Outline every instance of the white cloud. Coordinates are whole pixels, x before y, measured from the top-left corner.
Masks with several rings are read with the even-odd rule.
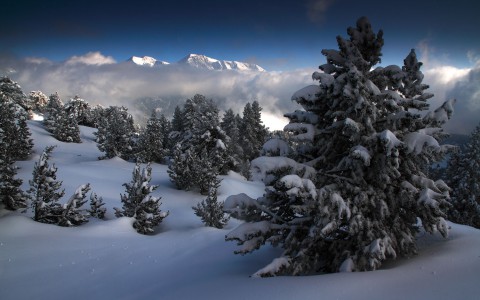
[[[237,113],[241,114],[245,103],[257,100],[263,108],[262,114],[265,124],[272,129],[282,129],[288,120],[283,117],[283,114],[302,108],[291,100],[291,95],[300,88],[313,83],[311,76],[315,69],[305,69],[282,72],[268,72],[254,73],[230,71],[208,71],[175,65],[164,66],[160,68],[147,68],[126,62],[116,63],[98,52],[90,52],[88,54],[70,59],[63,63],[54,63],[40,60],[30,59],[22,64],[17,62],[11,66],[17,71],[11,74],[13,80],[18,81],[26,93],[33,90],[40,90],[48,95],[55,92],[59,93],[64,101],[78,94],[92,104],[113,105],[126,105],[134,114],[132,102],[140,97],[174,97],[184,100],[198,93],[217,100],[221,110],[231,108]],[[457,102],[452,120],[445,127],[447,132],[469,134],[478,123],[480,114],[480,64],[476,62],[469,68],[458,68],[441,62],[429,52],[422,70],[425,76],[423,83],[430,85],[428,92],[434,93],[435,97],[429,102],[433,110],[450,98],[456,98]],[[0,71],[5,66],[0,58]],[[426,43],[424,49],[429,49]],[[92,64],[95,60],[99,64]],[[88,60],[90,64],[83,62]]]
[[[33,90],[40,90],[48,95],[58,92],[63,101],[78,95],[93,105],[100,104],[105,106],[116,105],[126,105],[134,114],[132,101],[142,97],[176,97],[185,100],[198,93],[217,100],[221,110],[231,108],[237,113],[241,114],[246,103],[257,100],[263,108],[262,114],[265,124],[272,129],[282,129],[288,120],[283,118],[283,114],[300,108],[298,104],[292,102],[290,98],[295,91],[307,85],[312,83],[311,75],[314,70],[297,70],[285,72],[248,72],[226,71],[209,71],[178,65],[168,65],[157,68],[147,68],[127,62],[103,64],[92,64],[96,62],[108,61],[104,56],[97,52],[92,52],[80,57],[76,56],[62,63],[39,63],[30,60],[21,64],[17,63],[15,68],[18,72],[12,78],[20,83],[26,93]]]
[[[65,63],[68,65],[81,64],[92,65],[96,65],[113,64],[117,62],[110,56],[105,56],[99,52],[97,51],[95,52],[89,52],[83,55],[79,56],[73,56],[66,61]]]

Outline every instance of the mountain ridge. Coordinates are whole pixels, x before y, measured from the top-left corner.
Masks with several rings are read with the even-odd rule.
[[[266,70],[260,66],[256,64],[237,61],[227,60],[221,60],[209,57],[205,55],[201,54],[195,54],[191,53],[174,63],[170,63],[165,61],[158,60],[155,58],[148,56],[138,57],[140,56],[133,56],[126,61],[128,61],[140,66],[155,67],[165,65],[187,65],[195,68],[209,70],[229,70],[248,71],[265,72]]]

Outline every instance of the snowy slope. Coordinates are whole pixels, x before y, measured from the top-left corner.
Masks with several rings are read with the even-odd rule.
[[[152,57],[147,56],[141,57],[133,56],[127,61],[130,61],[137,65],[143,66],[147,66],[152,67],[162,65],[166,65],[170,64],[170,63],[163,61],[158,60]]]
[[[194,54],[189,54],[178,62],[178,64],[186,64],[198,68],[202,69],[215,70],[228,70],[251,71],[258,71],[262,72],[265,71],[263,68],[255,64],[246,63],[235,61],[218,60],[213,58],[208,57],[204,55]]]
[[[243,256],[234,255],[235,244],[224,240],[225,235],[240,222],[231,219],[226,229],[205,228],[190,208],[204,198],[197,193],[178,191],[170,182],[164,165],[153,164],[153,183],[161,186],[153,193],[162,198],[161,210],[169,210],[170,214],[159,227],[153,236],[139,235],[131,226],[131,218],[114,218],[112,207],[121,207],[119,194],[124,192],[122,183],[130,181],[133,164],[117,159],[98,161],[100,154],[94,141],[93,129],[81,127],[83,144],[69,144],[58,142],[46,133],[39,122],[32,120],[29,124],[34,138],[36,155],[31,160],[19,163],[20,169],[19,175],[25,180],[23,187],[27,189],[34,162],[45,145],[57,144],[50,161],[58,166],[58,178],[62,180],[66,191],[64,202],[79,184],[90,182],[94,192],[103,197],[108,210],[106,221],[93,219],[82,227],[66,228],[37,223],[31,220],[30,210],[25,213],[0,211],[0,296],[1,300],[20,299],[425,299],[478,299],[480,267],[480,230],[453,224],[448,239],[423,234],[418,237],[419,255],[385,264],[382,270],[372,272],[332,274],[304,277],[250,278],[249,276],[279,255],[279,250],[266,247],[251,255]],[[240,176],[233,173],[224,177],[219,190],[219,200],[224,200],[228,195],[244,192],[253,198],[263,193],[263,184],[243,180]]]

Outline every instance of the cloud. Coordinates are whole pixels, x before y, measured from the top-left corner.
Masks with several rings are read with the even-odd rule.
[[[96,52],[89,52],[84,55],[80,56],[73,56],[66,61],[65,64],[70,65],[78,64],[95,65],[113,64],[117,62],[110,56],[105,56],[99,52],[98,51]]]
[[[452,118],[444,127],[446,131],[450,133],[469,134],[478,124],[480,120],[480,60],[476,52],[470,51],[465,54],[470,60],[471,66],[464,68],[452,66],[448,58],[448,54],[440,54],[433,48],[429,45],[428,41],[425,40],[420,42],[417,48],[420,50],[419,60],[423,62],[424,66],[422,70],[424,74],[424,83],[430,86],[429,92],[434,93],[435,97],[430,100],[430,108],[435,109],[441,105],[445,101],[453,98],[457,99]]]
[[[10,76],[21,85],[25,93],[35,90],[39,90],[48,95],[58,92],[63,101],[67,101],[77,95],[84,99],[93,105],[100,104],[104,106],[117,105],[126,105],[135,115],[135,108],[134,101],[142,97],[165,98],[169,97],[183,101],[199,93],[217,101],[221,110],[231,108],[237,113],[241,114],[246,103],[257,100],[263,108],[262,114],[265,124],[272,129],[281,129],[289,121],[282,117],[284,113],[300,109],[299,105],[290,100],[292,94],[297,90],[312,83],[311,75],[314,70],[304,69],[285,72],[258,72],[214,71],[197,69],[188,66],[172,64],[153,68],[135,65],[130,62],[111,63],[113,62],[98,52],[90,52],[85,55],[73,57],[62,63],[55,63],[39,60],[31,59],[19,61],[10,65],[17,71]]]
[[[208,71],[175,64],[154,68],[138,66],[128,62],[113,63],[108,57],[96,52],[90,52],[85,55],[72,58],[62,63],[56,63],[40,59],[14,60],[0,58],[0,70],[16,70],[7,74],[21,85],[25,93],[38,89],[48,95],[57,91],[64,101],[78,95],[93,105],[100,104],[104,106],[117,105],[126,105],[134,115],[138,113],[134,104],[135,100],[145,97],[178,99],[180,106],[187,99],[198,93],[214,99],[222,111],[231,108],[237,113],[241,114],[246,103],[257,99],[263,108],[262,114],[265,124],[272,129],[281,129],[288,121],[283,114],[302,108],[290,100],[292,94],[307,85],[315,84],[311,78],[314,69],[303,69],[281,72],[260,72]],[[427,61],[422,69],[425,76],[423,83],[431,85],[427,91],[436,95],[429,102],[432,110],[438,107],[445,101],[452,98],[457,99],[454,116],[445,126],[446,132],[469,134],[478,123],[480,114],[480,63],[475,60],[470,68],[460,68],[443,63],[430,53]],[[85,63],[83,58],[90,58],[89,63]]]
[[[307,9],[308,9],[307,13],[309,20],[315,23],[320,23],[324,21],[325,19],[325,15],[328,9],[335,1],[336,0],[309,0],[307,3]]]

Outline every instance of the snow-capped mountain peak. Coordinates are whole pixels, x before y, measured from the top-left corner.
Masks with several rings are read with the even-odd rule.
[[[178,62],[180,64],[186,64],[198,68],[202,69],[215,70],[229,70],[252,71],[266,71],[263,68],[255,64],[236,61],[219,60],[202,55],[198,54],[189,54]]]
[[[152,67],[156,65],[165,65],[170,64],[167,62],[158,60],[152,57],[147,56],[139,57],[136,56],[132,56],[129,60],[138,65]]]

